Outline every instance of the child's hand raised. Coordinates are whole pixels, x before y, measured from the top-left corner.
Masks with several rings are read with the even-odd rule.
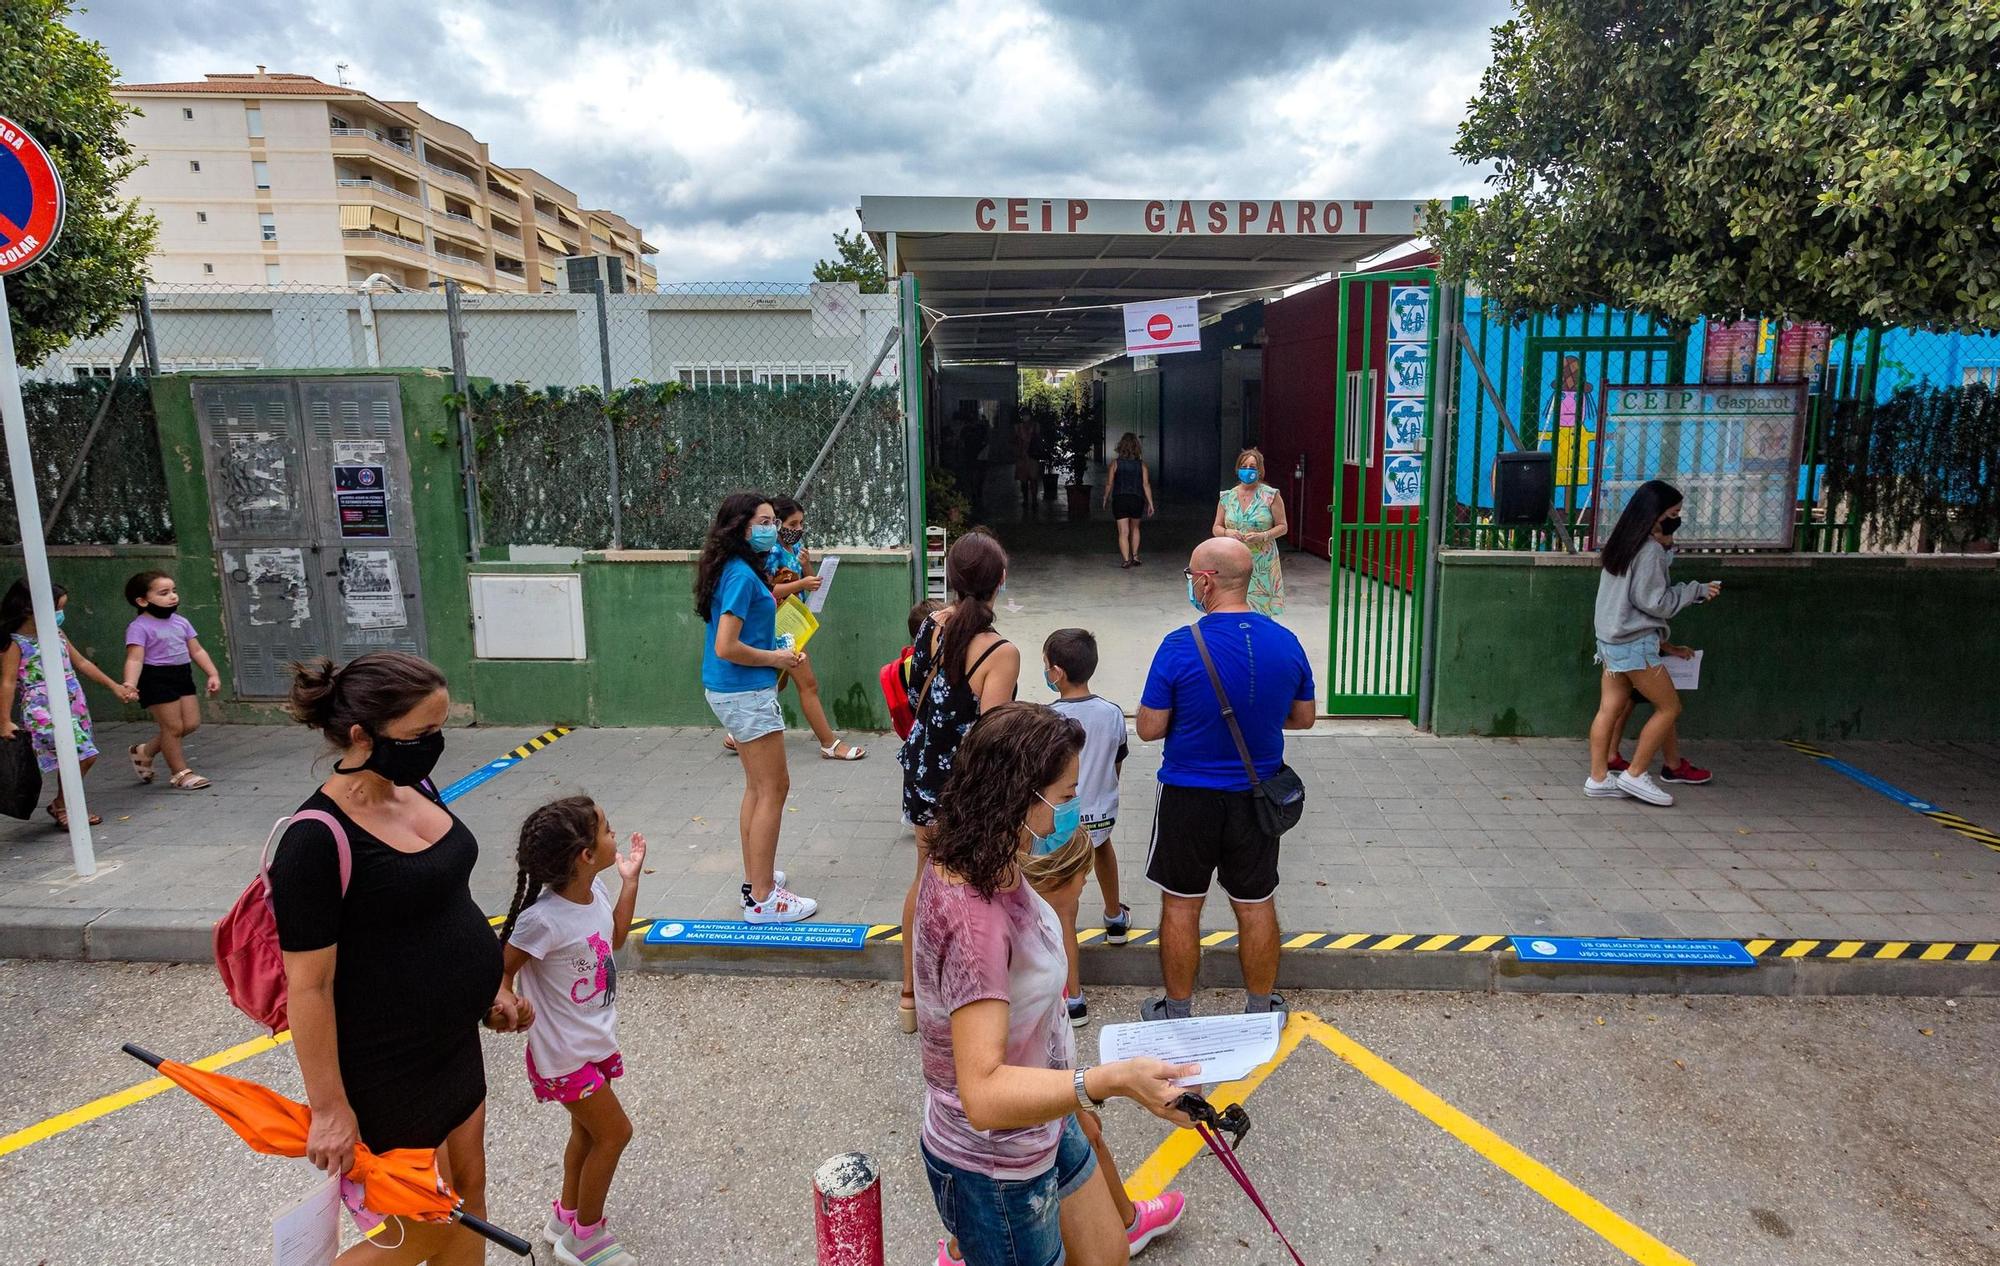
[[[643,835],[635,833],[630,837],[628,850],[618,856],[617,868],[622,880],[627,884],[636,882],[642,868],[647,851],[647,843]]]

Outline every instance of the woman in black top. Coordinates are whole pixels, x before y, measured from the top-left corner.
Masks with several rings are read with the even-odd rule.
[[[1136,433],[1128,431],[1121,438],[1107,473],[1104,503],[1116,519],[1122,568],[1140,566],[1139,552],[1141,521],[1155,513],[1148,469],[1143,459],[1141,442]]]
[[[474,1214],[485,1214],[484,1123],[485,1080],[479,1033],[482,1019],[504,1032],[528,1027],[532,1010],[501,987],[502,949],[468,888],[478,849],[474,835],[445,806],[428,779],[442,751],[449,700],[441,672],[421,658],[387,651],[365,654],[338,671],[326,660],[296,667],[289,708],[296,719],[321,731],[341,753],[332,774],[301,806],[339,820],[351,845],[351,879],[343,895],[333,832],[318,820],[288,825],[271,862],[270,888],[287,978],[294,1044],[313,1115],[306,1154],[321,1170],[345,1172],[357,1141],[373,1149],[436,1148],[441,1171]],[[483,1260],[482,1240],[448,1225],[410,1223],[395,1262],[474,1263]],[[339,1260],[384,1263],[383,1249],[363,1243]]]

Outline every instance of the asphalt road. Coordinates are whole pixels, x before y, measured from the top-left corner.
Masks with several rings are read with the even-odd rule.
[[[2000,1262],[2000,1182],[1991,1163],[2000,1130],[1993,1052],[2000,1049],[2000,1001],[1511,997],[1377,993],[1294,995],[1293,1005],[1325,1018],[1245,1101],[1255,1124],[1241,1158],[1309,1263],[1678,1263],[1749,1266]],[[830,981],[680,978],[630,973],[621,983],[621,1027],[629,1074],[619,1089],[638,1127],[611,1199],[613,1221],[647,1266],[813,1261],[809,1173],[827,1155],[858,1148],[882,1162],[891,1262],[931,1263],[938,1229],[915,1153],[920,1097],[913,1041],[893,1028],[894,986]],[[173,1090],[0,1154],[0,1263],[212,1263],[271,1260],[271,1217],[315,1185],[305,1164],[253,1155],[189,1097]],[[2,962],[0,975],[0,1134],[10,1134],[146,1079],[117,1045],[132,1039],[179,1058],[204,1056],[254,1036],[203,968]],[[490,1036],[492,1217],[525,1233],[538,1225],[559,1174],[564,1113],[531,1101],[516,1041]],[[1209,1157],[1193,1154],[1174,1181],[1190,1197],[1189,1217],[1144,1260],[1206,1266],[1279,1266],[1283,1252],[1249,1203]],[[1128,1172],[1161,1147],[1165,1131],[1136,1109],[1113,1107],[1106,1128]],[[299,1092],[288,1049],[248,1057],[228,1071]],[[1107,988],[1091,998],[1098,1015],[1126,1019],[1140,994]],[[1147,1172],[1174,1168],[1171,1142]]]

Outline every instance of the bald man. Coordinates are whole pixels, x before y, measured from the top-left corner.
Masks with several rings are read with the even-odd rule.
[[[1244,543],[1215,537],[1197,547],[1186,570],[1188,599],[1199,615],[1193,624],[1168,634],[1154,656],[1135,724],[1141,741],[1166,740],[1146,878],[1161,890],[1163,907],[1159,943],[1165,994],[1141,1006],[1143,1020],[1189,1016],[1200,961],[1201,913],[1211,885],[1218,880],[1233,909],[1239,932],[1237,949],[1247,993],[1245,1012],[1284,1010],[1284,1000],[1275,993],[1280,938],[1276,910],[1279,839],[1263,833],[1253,807],[1251,778],[1234,740],[1191,630],[1198,626],[1261,782],[1283,765],[1284,731],[1312,726],[1317,692],[1307,655],[1296,636],[1270,617],[1253,611],[1247,597],[1253,559]]]

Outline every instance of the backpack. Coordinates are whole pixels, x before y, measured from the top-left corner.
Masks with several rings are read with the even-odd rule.
[[[337,849],[341,895],[345,895],[351,878],[352,860],[349,841],[342,825],[331,815],[317,810],[303,810],[291,817],[278,819],[262,852],[259,872],[215,926],[213,934],[214,961],[231,1002],[246,1015],[276,1033],[288,1028],[287,984],[268,878],[270,851],[280,832],[292,822],[319,821],[330,829]]]
[[[883,666],[877,677],[892,721],[892,725],[899,738],[907,738],[914,725],[914,716],[908,703],[907,678],[909,665],[913,655],[913,647],[907,645],[896,658]]]

